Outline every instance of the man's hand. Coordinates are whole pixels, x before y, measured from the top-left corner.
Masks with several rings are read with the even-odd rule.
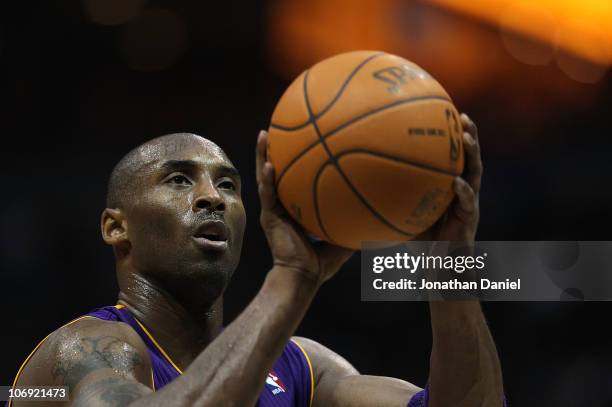
[[[324,242],[311,243],[303,229],[290,217],[276,196],[274,167],[267,159],[267,132],[262,130],[258,138],[256,152],[256,174],[261,205],[260,221],[272,253],[274,265],[294,269],[314,281],[319,285],[333,276],[355,251],[343,248]]]
[[[463,112],[461,119],[464,131],[463,136],[463,143],[465,151],[465,167],[462,176],[455,178],[453,186],[456,196],[447,211],[433,227],[418,236],[415,240],[440,241],[455,241],[474,242],[479,220],[479,194],[483,169],[477,128],[473,121]]]

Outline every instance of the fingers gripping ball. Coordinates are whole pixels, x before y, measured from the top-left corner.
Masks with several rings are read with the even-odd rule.
[[[288,88],[276,107],[272,117],[268,139],[269,159],[275,168],[277,193],[285,208],[306,230],[323,239],[341,246],[359,249],[363,240],[408,240],[429,228],[444,212],[453,198],[453,179],[462,172],[464,164],[460,117],[449,96],[439,83],[418,66],[397,56],[375,51],[356,51],[335,56],[318,63],[298,77]]]

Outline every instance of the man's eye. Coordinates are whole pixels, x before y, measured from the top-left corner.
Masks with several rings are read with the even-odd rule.
[[[191,183],[185,176],[181,175],[177,175],[170,178],[168,182],[175,184],[182,185],[190,185]]]
[[[231,181],[227,180],[228,181],[224,181],[219,184],[219,188],[226,189],[235,190],[236,188],[235,184]]]

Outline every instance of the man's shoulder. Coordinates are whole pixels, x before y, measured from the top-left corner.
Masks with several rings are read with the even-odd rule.
[[[300,346],[306,354],[312,366],[315,377],[328,373],[343,375],[351,375],[358,374],[358,371],[344,358],[334,351],[314,340],[308,338],[295,336],[291,339]]]
[[[40,384],[65,385],[67,371],[87,370],[97,365],[103,367],[107,365],[112,368],[113,362],[139,364],[150,368],[150,362],[146,345],[135,331],[128,324],[118,321],[107,321],[92,317],[81,317],[57,329],[48,335],[37,347],[26,361],[19,376],[18,384]]]
[[[138,334],[132,327],[125,323],[120,321],[111,321],[103,320],[93,317],[82,317],[59,328],[50,334],[43,345],[50,350],[54,350],[57,355],[61,356],[69,350],[75,348],[79,349],[88,344],[105,340],[125,343],[131,345],[132,347],[146,351],[146,346]]]

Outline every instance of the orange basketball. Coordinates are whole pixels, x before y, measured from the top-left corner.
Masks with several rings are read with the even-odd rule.
[[[447,93],[438,82],[417,65],[400,57],[376,51],[357,51],[338,55],[320,62],[300,75],[288,88],[275,108],[269,130],[268,155],[275,170],[277,192],[281,201],[291,215],[310,233],[340,246],[359,249],[362,241],[389,240],[409,240],[430,227],[444,212],[454,196],[452,186],[454,177],[461,174],[464,165],[461,124],[458,113]]]

